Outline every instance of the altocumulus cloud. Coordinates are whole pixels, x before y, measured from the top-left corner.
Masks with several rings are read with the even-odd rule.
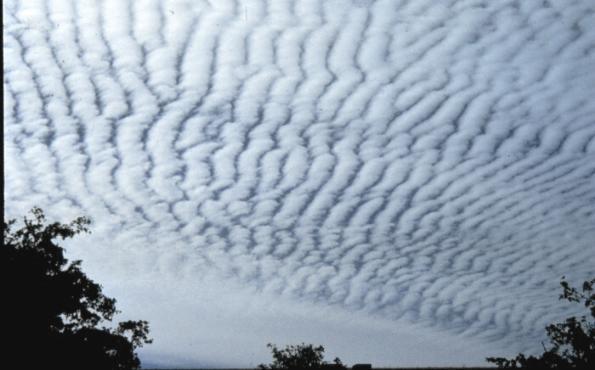
[[[84,214],[94,219],[94,233],[68,251],[119,300],[125,314],[151,320],[156,343],[142,353],[145,359],[156,364],[243,366],[268,361],[265,344],[304,341],[327,344],[329,353],[345,360],[407,365],[481,363],[484,356],[536,350],[545,324],[570,313],[555,301],[557,281],[563,274],[576,281],[594,274],[595,245],[595,4],[591,1],[506,0],[250,1],[42,1],[4,1],[4,112],[5,216],[15,218],[36,204],[62,220]]]

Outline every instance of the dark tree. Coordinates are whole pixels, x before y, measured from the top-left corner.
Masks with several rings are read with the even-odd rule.
[[[274,345],[269,343],[267,347],[271,348],[273,358],[273,362],[269,365],[260,364],[259,368],[263,370],[288,370],[311,369],[346,369],[339,358],[335,358],[331,365],[323,360],[324,356],[324,346],[315,347],[310,344],[289,345],[284,349],[279,349]]]
[[[16,220],[4,221],[4,241],[0,255],[2,278],[3,323],[2,328],[3,364],[10,363],[12,369],[54,368],[67,370],[76,369],[139,369],[141,364],[134,349],[152,341],[148,338],[149,327],[147,321],[126,321],[114,326],[110,324],[116,312],[115,299],[106,297],[102,292],[101,286],[89,279],[81,269],[81,261],[69,262],[64,256],[64,249],[56,244],[54,240],[70,238],[82,232],[87,232],[90,221],[82,216],[68,224],[54,223],[46,224],[43,211],[35,207],[32,211],[33,219],[25,217],[22,228],[14,229]]]
[[[497,364],[498,368],[509,369],[519,368],[534,369],[595,369],[595,278],[584,282],[581,290],[571,287],[563,277],[561,283],[564,292],[558,298],[584,305],[590,312],[590,320],[586,315],[578,317],[570,317],[563,322],[547,325],[546,331],[550,341],[550,347],[545,349],[541,357],[527,356],[522,353],[511,359],[488,357],[487,361]]]

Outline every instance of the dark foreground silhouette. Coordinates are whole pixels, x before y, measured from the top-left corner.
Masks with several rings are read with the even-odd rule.
[[[25,217],[23,226],[15,230],[15,219],[4,223],[4,241],[0,255],[0,268],[2,272],[4,320],[2,328],[3,339],[3,367],[8,364],[10,369],[113,370],[140,369],[140,361],[134,349],[152,341],[148,337],[148,323],[144,321],[124,321],[112,328],[105,327],[117,312],[114,299],[103,295],[101,286],[89,279],[81,269],[79,261],[69,262],[64,256],[63,249],[55,243],[56,239],[70,238],[82,232],[88,232],[89,219],[81,217],[68,224],[54,223],[46,224],[43,212],[37,208],[32,210],[33,219]]]
[[[339,358],[335,358],[331,364],[323,360],[324,356],[324,347],[320,345],[315,347],[311,344],[288,345],[283,350],[270,343],[267,345],[271,350],[273,358],[273,362],[268,365],[262,364],[257,367],[261,370],[311,370],[334,369],[338,369],[342,370],[347,368]]]
[[[385,367],[372,367],[371,370],[493,370],[498,369],[495,367],[395,367],[391,368]],[[143,368],[143,370],[257,370],[253,368],[197,368],[193,369],[185,368],[181,369],[173,368],[169,369],[159,368]],[[345,369],[362,370],[355,367],[355,365],[350,368],[348,367]]]
[[[289,345],[282,349],[270,343],[267,346],[271,349],[273,360],[269,365],[262,364],[258,366],[258,370],[329,370],[333,369],[342,370],[403,370],[439,370],[443,369],[454,370],[460,369],[469,370],[480,370],[495,369],[492,367],[464,367],[460,368],[456,367],[441,368],[437,367],[423,368],[424,367],[408,368],[403,367],[399,368],[375,368],[370,364],[353,364],[350,368],[346,365],[337,357],[330,363],[324,360],[324,347],[321,345],[317,346],[303,343],[295,345]]]

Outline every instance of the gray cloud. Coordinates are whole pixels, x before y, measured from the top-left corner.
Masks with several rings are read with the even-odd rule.
[[[179,302],[179,316],[191,321],[193,311],[231,316],[213,320],[223,326],[220,336],[210,341],[199,330],[175,338],[188,322],[159,324],[152,357],[173,356],[198,363],[217,363],[217,358],[195,358],[196,348],[180,350],[179,343],[197,341],[216,353],[236,329],[240,343],[258,352],[271,337],[292,341],[304,334],[275,336],[295,326],[307,325],[309,340],[327,339],[339,352],[354,345],[327,338],[289,307],[295,303],[311,314],[320,329],[346,325],[354,333],[381,338],[396,327],[436,334],[433,349],[451,342],[478,343],[474,350],[462,345],[452,364],[480,362],[486,347],[505,353],[537,349],[545,324],[571,312],[554,302],[557,279],[564,274],[576,281],[592,276],[595,233],[595,106],[591,101],[595,84],[595,9],[590,1],[555,2],[421,1],[221,1],[39,1],[5,1],[4,24],[5,215],[15,217],[37,204],[63,220],[83,213],[95,220],[89,248],[72,247],[72,257],[83,258],[88,269],[132,311],[159,320],[169,311],[168,301]],[[266,301],[270,308],[256,315],[264,329],[237,322],[245,306]],[[209,290],[209,299],[227,301],[229,305],[203,305],[200,299],[176,298],[198,287]],[[387,343],[377,361],[389,364],[397,359]],[[407,357],[407,364],[439,363],[434,359]],[[326,327],[322,320],[334,313],[342,319]],[[163,293],[157,293],[158,280],[173,281]],[[378,320],[391,328],[384,332],[367,320]],[[412,349],[410,340],[395,340],[395,346]],[[239,354],[229,364],[245,365]],[[347,325],[355,316],[362,325]],[[228,286],[217,294],[217,285]]]

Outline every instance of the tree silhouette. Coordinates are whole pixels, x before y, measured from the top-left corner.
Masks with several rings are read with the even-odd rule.
[[[68,262],[64,255],[64,250],[53,240],[70,238],[82,232],[88,232],[89,219],[80,216],[69,224],[54,223],[46,224],[43,211],[37,207],[31,211],[33,218],[24,217],[24,226],[13,231],[16,220],[4,221],[4,242],[0,254],[0,264],[2,273],[4,320],[2,328],[4,361],[10,363],[12,369],[54,368],[67,370],[76,369],[139,369],[141,364],[134,349],[152,341],[148,338],[149,327],[147,321],[126,321],[110,328],[102,325],[110,323],[117,312],[114,299],[106,297],[102,292],[101,286],[89,279],[81,269],[81,261]]]
[[[269,365],[260,364],[258,369],[267,370],[289,370],[312,369],[325,369],[329,368],[346,369],[339,358],[334,358],[332,365],[323,360],[324,354],[324,346],[319,346],[315,347],[311,344],[306,345],[305,343],[294,345],[288,345],[283,349],[279,349],[274,345],[270,343],[266,345],[272,350],[273,362]]]
[[[498,368],[509,369],[517,368],[536,369],[595,369],[595,293],[594,288],[595,278],[584,282],[582,286],[582,291],[570,286],[563,276],[561,283],[564,292],[558,298],[582,304],[590,311],[590,320],[585,316],[568,318],[563,322],[551,324],[545,328],[550,341],[550,349],[544,348],[543,354],[539,357],[525,355],[521,353],[512,359],[488,357],[487,361],[497,364]]]

